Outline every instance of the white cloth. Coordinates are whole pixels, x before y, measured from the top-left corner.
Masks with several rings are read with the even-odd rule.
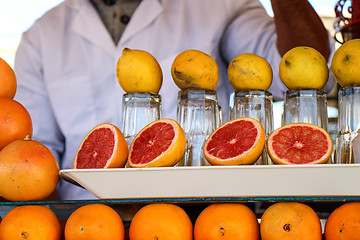
[[[205,52],[214,57],[220,67],[220,78],[217,88],[220,103],[223,113],[223,122],[228,120],[229,94],[234,91],[227,78],[227,65],[236,56],[245,52],[252,52],[264,57],[271,63],[274,73],[274,80],[269,90],[276,99],[282,99],[287,89],[278,78],[278,65],[281,59],[276,47],[276,37],[273,19],[269,17],[259,1],[250,0],[142,0],[131,19],[116,47],[91,3],[86,0],[66,0],[37,20],[31,28],[23,34],[15,59],[15,70],[18,81],[18,90],[15,98],[23,104],[31,114],[34,128],[33,138],[47,145],[59,160],[61,169],[71,169],[76,152],[85,135],[97,124],[108,122],[119,126],[123,91],[117,81],[115,74],[116,64],[124,47],[144,50],[154,55],[161,65],[165,79],[161,89],[163,117],[176,118],[176,105],[178,89],[171,77],[170,71],[173,60],[181,52],[188,49],[197,49]],[[84,190],[62,180],[59,189],[61,199],[86,199],[95,197]]]

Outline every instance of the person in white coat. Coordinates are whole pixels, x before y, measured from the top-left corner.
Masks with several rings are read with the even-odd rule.
[[[173,60],[181,52],[188,49],[198,49],[212,56],[218,63],[220,70],[220,78],[217,89],[220,104],[224,113],[222,121],[227,121],[227,115],[230,93],[234,91],[229,83],[226,74],[228,62],[241,53],[251,52],[266,58],[272,66],[274,73],[274,80],[269,90],[277,100],[283,99],[286,88],[280,80],[278,74],[278,65],[283,54],[293,47],[300,45],[312,46],[317,49],[329,59],[334,50],[333,40],[324,27],[320,19],[307,0],[271,0],[275,18],[268,16],[264,8],[258,0],[142,0],[137,6],[123,32],[114,37],[104,18],[97,5],[87,0],[66,0],[36,21],[30,29],[23,34],[16,55],[14,67],[18,82],[18,89],[15,99],[22,103],[31,115],[34,129],[33,138],[41,142],[50,148],[58,160],[61,169],[71,169],[76,152],[85,135],[97,124],[108,122],[119,126],[120,122],[122,97],[124,93],[117,81],[115,73],[116,63],[125,47],[144,50],[152,54],[160,63],[164,76],[163,85],[161,89],[163,117],[176,119],[176,105],[178,89],[172,80],[170,71]],[[61,180],[58,189],[61,199],[86,199],[95,197],[87,191]],[[325,89],[331,89],[333,82],[329,81]]]

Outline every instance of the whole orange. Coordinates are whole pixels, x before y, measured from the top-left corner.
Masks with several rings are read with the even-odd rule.
[[[160,203],[152,203],[141,208],[134,216],[131,222],[129,230],[129,236],[130,240],[143,240],[147,239],[152,240],[158,239],[185,240],[192,240],[193,236],[193,226],[191,221],[189,217],[185,211],[180,207],[176,205],[172,204]]]
[[[61,236],[61,231],[60,224],[56,216],[53,211],[48,208],[44,206],[38,205],[26,205],[16,207],[9,211],[4,217],[0,225],[0,240],[16,240],[25,239],[48,240],[60,240]]]
[[[217,203],[215,204],[211,204],[202,211],[196,220],[194,227],[194,239],[197,240],[215,239],[243,240],[256,240],[260,239],[259,224],[253,211],[245,205],[238,203]]]
[[[18,139],[22,139],[27,136],[32,137],[32,123],[30,115],[24,106],[18,102],[12,99],[6,98],[0,98],[0,150],[13,141]]]
[[[360,239],[360,202],[353,202],[349,203],[346,203],[337,208],[331,213],[326,222],[324,231],[326,240],[344,239],[349,240],[353,240]]]
[[[125,235],[124,225],[122,220],[120,216],[114,209],[109,206],[102,204],[90,204],[81,207],[74,211],[70,216],[67,221],[65,225],[64,235],[66,240],[123,240]]]
[[[272,205],[266,209],[261,218],[260,227],[261,240],[279,240],[277,239],[286,240],[322,240],[322,230],[320,220],[316,213],[312,208],[307,205],[303,203],[295,202],[280,202]]]
[[[5,61],[1,58],[0,59],[0,97],[3,97],[12,99],[15,95],[17,87],[16,77],[14,72],[10,65]]]
[[[49,196],[56,188],[59,178],[59,166],[54,156],[46,146],[37,141],[28,139],[16,140],[8,145],[0,151],[0,195],[4,198],[10,201],[18,201],[41,200]]]

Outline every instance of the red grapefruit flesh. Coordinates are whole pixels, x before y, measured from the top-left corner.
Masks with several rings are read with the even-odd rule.
[[[230,165],[251,164],[255,163],[263,151],[265,143],[265,132],[260,122],[253,118],[247,117],[239,118],[229,121],[218,128],[209,136],[204,145],[203,150],[204,156],[211,165]]]
[[[333,145],[330,135],[322,128],[313,124],[303,123],[294,123],[292,124],[288,124],[277,129],[270,134],[267,141],[267,149],[270,157],[275,164],[310,164],[327,163],[331,156]]]
[[[184,132],[180,125],[175,120],[169,119],[160,119],[149,124],[142,129],[136,136],[132,142],[129,151],[128,163],[130,167],[160,167],[173,166],[180,161],[185,151],[186,140]]]
[[[128,153],[128,149],[127,144],[125,138],[119,129],[114,125],[107,123],[102,123],[93,128],[86,136],[79,147],[73,163],[73,168],[76,169],[101,168],[119,168],[124,167],[127,159]]]

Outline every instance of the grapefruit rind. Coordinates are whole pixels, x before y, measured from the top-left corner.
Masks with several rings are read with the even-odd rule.
[[[331,156],[333,148],[333,144],[329,133],[322,128],[316,125],[307,123],[291,123],[293,124],[288,124],[281,127],[272,132],[269,136],[267,142],[267,149],[269,156],[274,164],[290,165],[297,164],[324,164],[328,162]],[[315,131],[319,131],[323,134],[325,141],[328,145],[325,152],[323,153],[322,157],[315,159],[311,161],[307,162],[296,163],[280,156],[279,155],[274,148],[274,142],[276,145],[274,138],[280,134],[281,134],[281,131],[292,128],[294,127],[309,128]],[[318,145],[314,145],[315,141],[311,141],[310,145],[314,148]],[[305,135],[304,131],[300,131],[302,132],[301,136]],[[297,135],[293,134],[293,137]],[[296,139],[295,142],[299,142]],[[305,157],[301,159],[305,159]],[[303,143],[298,143],[301,144]]]
[[[102,128],[106,128],[111,130],[111,131],[114,135],[114,147],[112,151],[112,155],[107,159],[106,164],[101,168],[121,168],[125,166],[128,154],[128,150],[126,141],[124,136],[120,130],[114,125],[109,123],[101,123],[94,127],[85,137],[81,143],[78,149],[74,159],[73,166],[74,169],[81,169],[81,167],[78,167],[78,161],[79,153],[81,150],[84,144],[91,134],[96,130]]]
[[[175,120],[166,118],[164,119],[157,120],[150,123],[146,126],[136,135],[131,144],[129,150],[128,163],[130,167],[135,168],[160,167],[171,167],[178,163],[181,159],[185,153],[186,141],[185,133],[179,124]],[[146,163],[134,163],[133,158],[133,153],[136,141],[145,131],[153,126],[159,123],[166,123],[171,125],[175,135],[169,147],[158,156],[152,160]]]
[[[262,126],[259,121],[253,118],[249,117],[242,117],[229,121],[218,128],[209,136],[204,145],[203,150],[204,155],[208,162],[212,165],[249,165],[253,164],[257,161],[261,154],[264,148],[265,144],[265,132]],[[221,129],[225,128],[231,124],[238,121],[247,121],[252,123],[257,132],[254,142],[250,148],[239,155],[235,157],[225,158],[225,159],[215,156],[209,152],[208,147],[209,144],[213,138]]]

